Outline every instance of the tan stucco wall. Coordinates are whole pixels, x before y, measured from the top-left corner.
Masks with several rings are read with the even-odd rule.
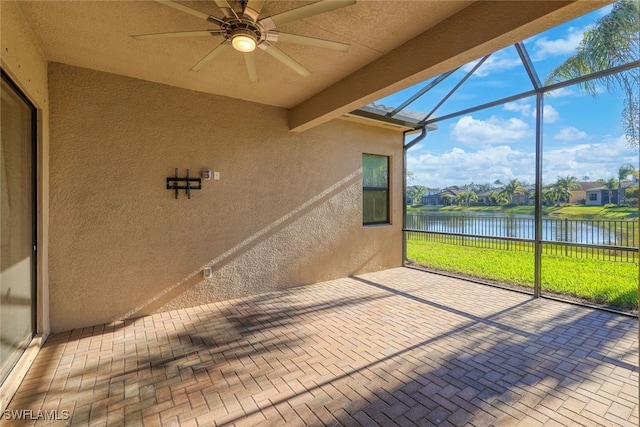
[[[56,331],[303,284],[401,265],[402,259],[402,134],[338,119],[301,134],[289,133],[286,110],[59,64],[49,64],[49,79],[51,103],[51,253],[50,264],[52,329]],[[363,152],[392,156],[393,225],[373,227],[362,227],[361,166]],[[192,177],[206,167],[220,173],[220,180],[203,181],[203,189],[192,193],[190,201],[181,191],[177,201],[164,184],[177,166],[182,177],[188,167]],[[204,281],[201,273],[204,266],[213,266],[214,278]]]

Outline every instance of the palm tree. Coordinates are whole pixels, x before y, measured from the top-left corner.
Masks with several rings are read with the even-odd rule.
[[[490,205],[501,205],[509,203],[509,199],[506,195],[501,192],[496,191],[494,190],[490,190],[487,196],[487,200]]]
[[[565,189],[553,183],[547,193],[548,197],[553,197],[552,201],[556,206],[560,205],[562,200],[570,200],[571,193]]]
[[[498,203],[498,192],[497,192],[494,190],[490,190],[487,195],[486,200],[487,200],[487,204],[492,205],[494,205]]]
[[[615,177],[612,177],[607,180],[601,179],[597,181],[602,184],[606,189],[607,187],[609,198],[609,203],[612,203],[613,196],[613,192],[617,187],[617,181]]]
[[[621,0],[614,4],[611,12],[597,21],[595,26],[585,32],[576,53],[552,71],[546,80],[546,84],[551,84],[587,75],[629,63],[640,59],[640,0]],[[624,105],[622,113],[622,120],[629,145],[636,148],[639,144],[640,126],[638,119],[640,112],[640,69],[636,68],[631,70],[612,74],[593,80],[583,82],[578,85],[588,93],[595,96],[597,91],[597,83],[604,84],[609,92],[620,91],[624,98]]]
[[[520,183],[518,179],[513,179],[509,181],[509,182],[499,194],[501,196],[505,198],[509,202],[511,202],[513,197],[518,194],[524,194],[525,190],[521,183]]]
[[[509,203],[510,201],[509,197],[504,194],[501,192],[500,191],[497,195],[496,200],[497,203],[501,205],[504,205]]]
[[[638,184],[634,185],[635,186],[630,187],[625,190],[625,198],[632,199],[637,199],[639,194],[639,188]]]
[[[479,200],[479,199],[477,195],[474,191],[468,191],[467,194],[466,200],[467,206],[469,206],[473,203],[477,203]]]
[[[419,205],[422,203],[422,199],[424,195],[425,195],[427,191],[426,187],[419,185],[417,185],[409,192],[412,200],[413,205]]]
[[[465,191],[461,193],[458,194],[455,199],[456,202],[462,205],[470,206],[472,202],[473,203],[474,203],[478,201],[478,197],[476,193],[474,191],[470,190],[471,191]]]
[[[578,181],[578,178],[574,176],[570,176],[562,177],[558,176],[556,183],[551,186],[555,189],[556,199],[556,203],[559,204],[561,200],[570,201],[572,194],[571,190],[579,189],[581,186]]]
[[[631,174],[635,177],[635,185],[626,189],[625,192],[625,198],[632,199],[638,199],[639,195],[639,186],[638,181],[640,178],[640,171],[636,170]]]
[[[636,168],[631,164],[627,164],[620,167],[618,171],[618,192],[617,205],[619,206],[621,202],[621,185],[622,181],[626,179],[630,175],[634,174]]]
[[[543,189],[542,193],[543,195],[543,200],[547,202],[548,204],[552,204],[556,202],[557,199],[558,201],[558,195],[557,188],[553,186],[548,187],[550,188]]]

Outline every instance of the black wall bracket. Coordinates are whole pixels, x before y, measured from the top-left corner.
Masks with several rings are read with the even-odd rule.
[[[182,178],[178,177],[178,168],[175,168],[175,177],[166,177],[166,188],[171,190],[175,190],[175,198],[178,199],[179,190],[185,190],[186,195],[190,200],[191,190],[200,190],[202,187],[202,183],[201,178],[189,178],[189,169],[186,170],[186,177]]]

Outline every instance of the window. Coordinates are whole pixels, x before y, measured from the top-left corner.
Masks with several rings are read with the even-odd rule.
[[[590,193],[589,196],[589,200],[592,201],[596,201],[598,200],[597,193]]]
[[[385,156],[367,154],[363,154],[363,224],[382,224],[390,222],[389,217],[389,157]]]

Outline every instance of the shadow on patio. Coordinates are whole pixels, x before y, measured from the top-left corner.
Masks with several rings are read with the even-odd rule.
[[[405,268],[397,269],[141,318],[137,320],[57,334],[49,339],[8,409],[15,410],[69,411],[72,425],[392,425],[544,425],[550,421],[560,425],[638,425],[638,344],[637,319],[546,300],[533,300],[529,296]],[[15,425],[66,424],[66,420],[32,420]]]

